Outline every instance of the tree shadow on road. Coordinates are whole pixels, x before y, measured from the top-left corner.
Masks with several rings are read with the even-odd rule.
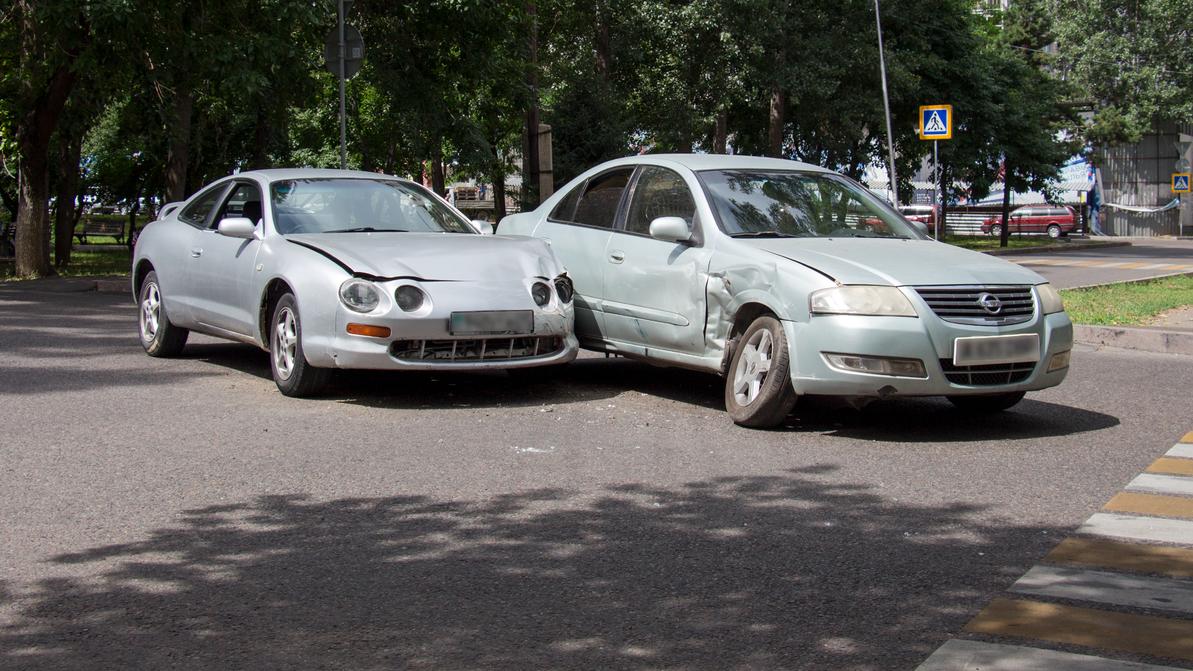
[[[867,487],[828,481],[832,466],[763,477],[726,477],[673,487],[620,486],[585,496],[548,489],[473,501],[448,501],[419,496],[321,501],[298,495],[261,497],[255,501],[183,511],[179,524],[152,532],[140,542],[87,549],[50,560],[73,577],[54,577],[24,586],[0,629],[0,669],[269,669],[273,668],[542,669],[912,668],[1052,545],[1059,529],[978,522],[981,509],[963,505],[923,507],[883,498]]]

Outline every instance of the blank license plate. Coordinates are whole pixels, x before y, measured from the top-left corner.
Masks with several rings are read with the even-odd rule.
[[[955,338],[953,361],[954,365],[983,365],[1039,361],[1040,344],[1038,334],[1022,334],[1018,335]]]
[[[449,330],[452,335],[517,335],[533,333],[533,312],[528,310],[518,310],[516,311],[497,311],[453,312],[450,317],[450,326]]]

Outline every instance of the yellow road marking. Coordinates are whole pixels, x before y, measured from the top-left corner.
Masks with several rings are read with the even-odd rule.
[[[1193,549],[1139,544],[1099,539],[1067,538],[1054,548],[1043,560],[1048,563],[1093,566],[1134,572],[1159,574],[1179,578],[1193,577]]]
[[[1131,262],[1129,263],[1123,263],[1116,266],[1123,269],[1135,269],[1142,268],[1153,264],[1150,262]]]
[[[965,630],[971,632],[1033,639],[1188,660],[1193,660],[1193,621],[1117,612],[1014,599],[997,598],[966,625]]]
[[[1187,459],[1167,457],[1161,457],[1147,467],[1146,472],[1151,473],[1158,473],[1178,475],[1193,475],[1193,459]]]
[[[1190,431],[1183,436],[1178,442],[1185,443],[1193,443],[1193,431]]]
[[[1116,495],[1104,506],[1105,510],[1110,511],[1162,516],[1193,518],[1193,498],[1129,492],[1124,492]]]

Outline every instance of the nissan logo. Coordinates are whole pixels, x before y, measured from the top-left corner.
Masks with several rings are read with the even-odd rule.
[[[977,298],[977,303],[988,313],[992,315],[997,315],[1002,309],[1002,301],[996,296],[989,293],[983,293]]]

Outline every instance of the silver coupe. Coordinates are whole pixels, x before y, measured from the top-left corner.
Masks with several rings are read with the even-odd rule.
[[[497,230],[504,234],[529,235],[549,240],[575,282],[576,332],[584,348],[725,375],[725,405],[734,422],[762,428],[782,422],[802,395],[843,396],[859,401],[898,396],[946,396],[959,408],[984,411],[1009,409],[1028,392],[1060,384],[1068,370],[1073,329],[1057,291],[1036,273],[1000,259],[934,241],[861,185],[830,170],[786,160],[716,155],[646,155],[606,162],[580,175],[534,211],[505,217]]]
[[[269,351],[274,380],[283,394],[299,397],[319,392],[335,368],[406,370],[525,369],[565,363],[576,357],[571,281],[546,242],[527,237],[495,236],[416,183],[373,173],[331,170],[287,169],[246,172],[216,181],[145,228],[137,241],[133,261],[133,291],[140,308],[139,332],[142,345],[151,357],[179,354],[190,330],[256,345]]]

